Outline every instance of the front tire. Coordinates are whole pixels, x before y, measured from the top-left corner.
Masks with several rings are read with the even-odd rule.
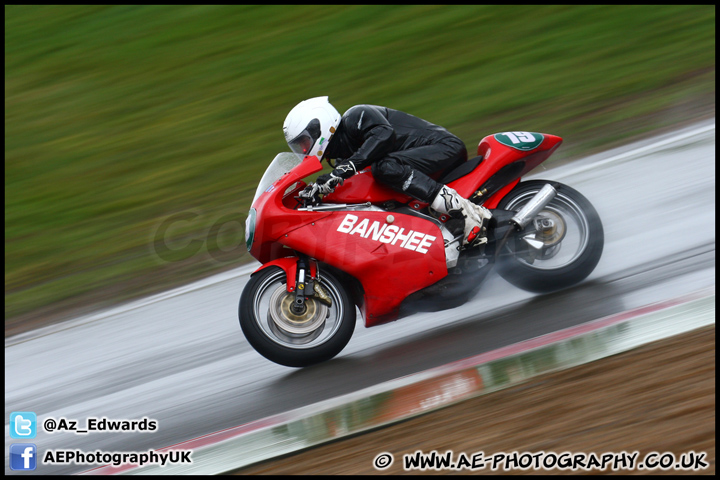
[[[531,259],[525,254],[528,250],[521,237],[522,233],[507,242],[500,253],[497,264],[498,273],[510,283],[525,290],[538,293],[546,293],[569,287],[582,281],[594,270],[601,257],[604,244],[604,232],[600,218],[592,204],[580,193],[568,186],[558,182],[539,180],[521,182],[499,202],[498,209],[518,211],[546,184],[550,183],[557,191],[556,197],[536,216],[550,221],[549,225],[555,225],[555,230],[538,237],[547,244],[543,248],[542,253]]]
[[[350,340],[355,326],[355,308],[349,297],[338,280],[328,272],[322,272],[320,283],[331,297],[331,305],[327,306],[310,296],[305,302],[306,309],[301,315],[296,315],[288,308],[296,296],[285,289],[287,281],[285,272],[277,266],[266,268],[251,276],[242,293],[239,306],[239,321],[245,337],[257,352],[273,362],[290,367],[304,367],[327,361],[340,353]]]

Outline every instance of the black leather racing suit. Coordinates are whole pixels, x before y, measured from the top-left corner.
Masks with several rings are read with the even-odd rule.
[[[366,105],[357,105],[346,111],[322,158],[336,159],[337,163],[333,174],[346,179],[370,165],[375,179],[389,187],[407,194],[423,202],[431,203],[443,185],[429,177],[438,177],[466,161],[467,153],[464,143],[444,128],[403,112],[380,106]]]

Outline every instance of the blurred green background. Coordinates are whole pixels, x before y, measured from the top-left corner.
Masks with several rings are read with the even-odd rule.
[[[52,319],[159,290],[252,260],[244,249],[218,260],[211,256],[244,241],[239,224],[220,232],[218,243],[165,263],[154,254],[151,241],[160,224],[172,214],[191,211],[195,218],[176,227],[166,238],[178,245],[205,238],[212,224],[222,216],[243,221],[264,168],[277,152],[288,150],[280,128],[288,111],[303,99],[327,94],[340,113],[358,103],[379,104],[406,111],[446,127],[464,140],[471,155],[482,136],[505,130],[544,131],[566,139],[555,160],[607,148],[637,135],[715,113],[715,6],[55,6],[5,6],[5,273],[6,329]]]

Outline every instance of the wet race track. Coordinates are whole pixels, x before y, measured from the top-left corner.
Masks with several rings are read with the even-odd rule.
[[[6,339],[5,356],[5,445],[18,442],[10,437],[8,419],[12,411],[33,411],[41,424],[47,418],[76,420],[83,427],[88,417],[158,420],[158,430],[147,433],[46,433],[41,430],[33,441],[41,456],[49,449],[74,449],[111,452],[156,449],[272,415],[594,319],[715,285],[715,136],[714,121],[547,170],[537,169],[531,178],[557,180],[578,190],[595,206],[603,222],[606,238],[604,254],[596,270],[582,284],[561,292],[540,296],[521,291],[493,274],[473,300],[462,307],[442,312],[417,314],[387,325],[364,329],[360,320],[348,347],[331,362],[302,370],[274,365],[255,352],[244,339],[237,320],[237,304],[248,275],[200,284],[102,315],[89,316],[31,334]],[[46,466],[39,463],[35,474],[76,473],[91,469],[93,465]],[[6,450],[5,473],[10,472]]]

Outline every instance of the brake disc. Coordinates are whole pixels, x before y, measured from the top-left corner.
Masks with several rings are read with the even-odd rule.
[[[535,224],[537,232],[534,238],[544,243],[545,248],[553,247],[559,243],[564,237],[566,233],[566,225],[564,220],[561,215],[551,211],[546,210],[541,212],[541,215],[535,219]]]
[[[295,299],[295,295],[287,292],[284,285],[280,285],[271,296],[268,314],[271,327],[274,326],[285,334],[295,338],[301,338],[320,333],[327,317],[328,313],[328,307],[311,297],[306,299],[304,303],[304,308],[302,312],[298,314],[293,312],[292,307]]]

